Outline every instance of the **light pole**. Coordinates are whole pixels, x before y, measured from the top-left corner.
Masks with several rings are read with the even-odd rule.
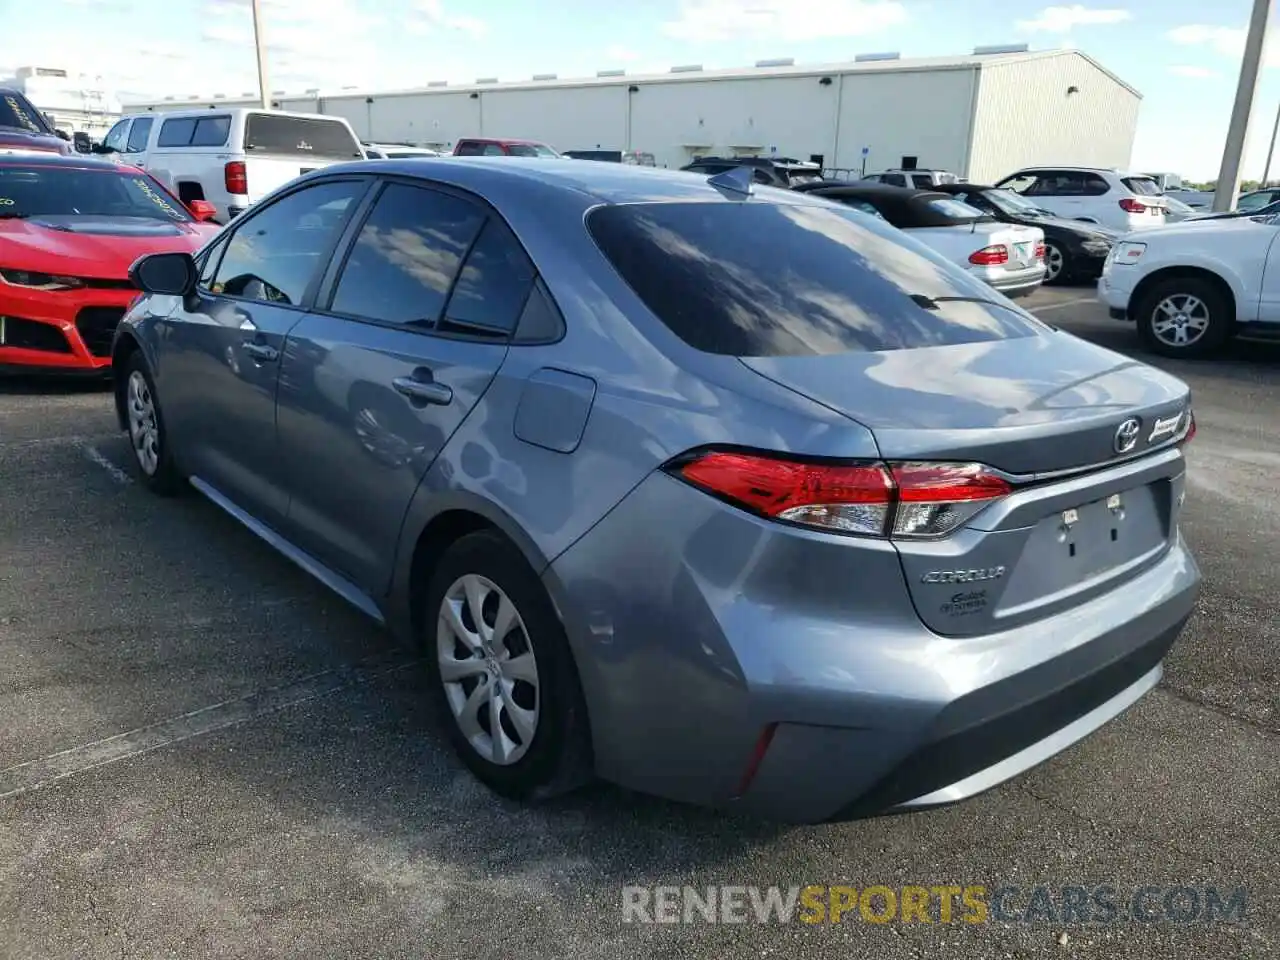
[[[1248,135],[1248,128],[1259,77],[1259,70],[1263,52],[1272,0],[1254,0],[1233,109],[1212,208],[1216,212],[1225,212],[1233,207],[1238,195],[1241,165]]]
[[[252,10],[257,68],[261,105],[263,109],[271,109],[270,92],[267,76],[265,43],[263,37],[261,10],[261,0],[252,0]]]

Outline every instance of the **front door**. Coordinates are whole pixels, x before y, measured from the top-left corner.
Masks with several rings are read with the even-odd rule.
[[[488,388],[506,355],[510,336],[533,282],[533,268],[515,237],[498,218],[463,196],[414,183],[388,182],[353,240],[345,264],[325,281],[331,290],[287,337],[277,410],[283,463],[290,472],[291,499],[287,534],[294,543],[374,596],[388,588],[403,518],[422,477]]]
[[[175,450],[186,473],[268,525],[276,527],[287,513],[287,493],[281,474],[275,429],[275,396],[285,334],[302,319],[347,219],[370,182],[363,177],[312,184],[252,211],[218,242],[203,264],[199,287],[167,319],[161,335],[167,338],[162,389],[170,431],[183,445]]]

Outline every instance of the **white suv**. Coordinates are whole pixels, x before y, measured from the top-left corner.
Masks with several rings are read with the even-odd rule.
[[[1167,203],[1156,181],[1147,175],[1110,169],[1074,167],[1028,167],[998,181],[994,186],[1018,192],[1040,207],[1064,218],[1096,223],[1124,233],[1164,225],[1166,221]]]

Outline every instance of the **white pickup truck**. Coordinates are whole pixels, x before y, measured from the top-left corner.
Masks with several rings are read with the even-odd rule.
[[[230,108],[135,114],[126,116],[113,126],[95,152],[117,154],[119,161],[141,167],[172,190],[185,203],[201,199],[213,203],[218,221],[226,223],[273,190],[306,172],[331,164],[367,158],[360,141],[346,120],[338,117],[243,108]]]

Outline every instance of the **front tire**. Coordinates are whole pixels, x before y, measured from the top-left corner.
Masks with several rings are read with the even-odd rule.
[[[127,431],[134,456],[133,461],[140,480],[151,491],[163,496],[170,496],[180,491],[183,479],[175,467],[170,450],[163,416],[153,381],[141,351],[136,350],[129,355],[125,365],[124,402]]]
[[[591,778],[590,741],[585,707],[568,639],[543,584],[518,549],[498,533],[486,531],[464,536],[444,552],[428,584],[422,638],[432,694],[456,753],[477,778],[500,795],[517,800],[544,798],[575,788]]]
[[[1172,277],[1158,283],[1145,293],[1135,311],[1139,335],[1148,349],[1162,356],[1173,358],[1191,358],[1208,356],[1218,351],[1233,334],[1234,323],[1229,298],[1214,284],[1198,277]]]

